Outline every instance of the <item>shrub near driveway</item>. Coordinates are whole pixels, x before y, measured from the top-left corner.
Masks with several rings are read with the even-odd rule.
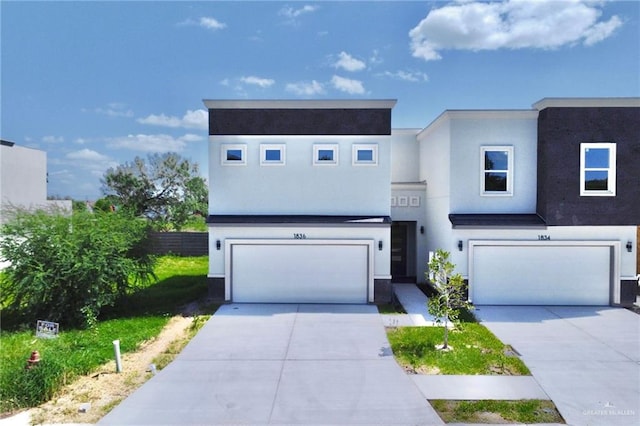
[[[388,337],[394,354],[399,363],[409,370],[434,374],[461,375],[490,375],[494,374],[513,375],[527,375],[531,373],[520,359],[506,354],[509,348],[494,336],[490,331],[480,324],[470,322],[461,324],[449,334],[449,343],[454,349],[450,351],[442,351],[435,348],[442,342],[442,327],[402,327],[388,330]]]

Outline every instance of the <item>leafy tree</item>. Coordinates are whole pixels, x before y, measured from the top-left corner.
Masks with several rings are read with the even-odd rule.
[[[117,298],[153,276],[153,258],[145,250],[148,224],[143,220],[136,219],[124,213],[101,213],[77,212],[70,215],[55,211],[36,211],[16,210],[11,212],[11,219],[2,226],[2,236],[0,243],[0,259],[11,262],[0,277],[0,305],[5,306],[4,318],[21,318],[31,321],[44,319],[63,323],[67,325],[88,327],[94,324],[103,307],[113,305]]]
[[[428,301],[428,310],[438,324],[444,321],[444,335],[442,349],[448,351],[448,324],[450,320],[455,324],[458,320],[460,309],[470,307],[465,295],[466,286],[462,277],[459,273],[454,273],[455,265],[449,261],[450,253],[439,248],[428,264],[429,271],[427,275],[435,286],[437,291]]]
[[[146,161],[138,156],[133,161],[108,170],[102,180],[104,194],[114,196],[118,199],[117,204],[137,216],[144,216],[153,221],[156,228],[166,230],[172,228],[179,231],[194,213],[203,213],[207,211],[207,200],[208,196],[206,182],[198,173],[198,165],[187,160],[175,153],[149,155]]]

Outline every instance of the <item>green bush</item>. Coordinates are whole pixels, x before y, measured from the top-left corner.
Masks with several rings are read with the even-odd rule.
[[[89,327],[94,325],[103,307],[113,305],[117,298],[153,276],[153,259],[146,250],[147,224],[124,213],[102,213],[76,212],[71,215],[55,212],[17,210],[12,212],[11,220],[2,227],[3,237],[0,241],[0,258],[11,262],[0,277],[0,303],[4,310],[4,319],[10,318],[16,320],[31,323],[38,319],[54,321],[69,326]]]

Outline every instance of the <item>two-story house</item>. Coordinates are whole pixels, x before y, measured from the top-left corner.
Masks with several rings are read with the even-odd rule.
[[[308,302],[365,303],[389,299],[391,290],[390,281],[391,110],[395,104],[394,100],[298,101],[225,101],[205,100],[210,119],[209,182],[209,295],[234,302]]]
[[[240,302],[386,302],[391,296],[390,282],[424,282],[429,253],[441,248],[450,252],[459,272],[469,281],[469,299],[476,304],[629,305],[635,300],[637,228],[640,218],[640,98],[602,99],[543,99],[528,110],[447,110],[424,129],[391,129],[391,111],[396,101],[204,101],[210,113],[210,273],[210,293],[218,298]]]
[[[419,147],[419,180],[426,182],[426,237],[420,240],[428,252],[441,248],[451,252],[452,260],[469,284],[469,299],[476,304],[561,305],[627,305],[634,302],[636,290],[636,233],[640,218],[640,99],[544,99],[534,104],[531,110],[446,111],[415,136]]]

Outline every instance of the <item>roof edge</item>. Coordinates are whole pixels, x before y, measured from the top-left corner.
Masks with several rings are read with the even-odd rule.
[[[203,99],[204,105],[209,109],[392,109],[396,104],[398,99],[363,99],[355,100],[351,99],[315,100],[295,100],[291,99],[287,100],[268,99],[256,100],[225,100]]]
[[[551,107],[561,108],[562,107],[640,107],[640,97],[610,97],[570,98],[560,98],[546,97],[533,104],[532,107],[537,110],[540,110]]]

